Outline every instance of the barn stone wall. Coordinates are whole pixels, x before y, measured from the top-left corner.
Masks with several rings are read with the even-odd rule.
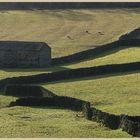
[[[40,50],[39,59],[40,57],[39,62],[40,67],[44,67],[52,65],[51,64],[51,49],[49,48],[44,47]]]
[[[18,49],[16,50],[17,49],[10,50],[12,49],[8,50],[4,50],[0,49],[0,68],[4,68],[21,67],[42,67],[49,66],[51,63],[51,49],[49,47],[43,46],[45,47],[41,47],[43,48],[39,50],[25,50],[27,49],[23,50],[24,49],[20,50]]]
[[[34,66],[38,66],[39,64],[39,52],[35,51],[18,51],[14,50],[12,51],[0,51],[0,66],[3,67],[23,67]]]
[[[13,67],[17,66],[17,63],[15,63],[16,56],[16,52],[14,50],[11,55],[11,52],[7,51],[0,51],[0,67],[5,67],[3,66],[8,67],[9,66],[11,67],[15,66]]]

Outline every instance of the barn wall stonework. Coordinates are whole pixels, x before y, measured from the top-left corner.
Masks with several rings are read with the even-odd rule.
[[[17,45],[17,48],[12,47],[14,48],[12,49],[10,48],[9,50],[4,48],[4,50],[0,45],[0,68],[4,68],[21,67],[45,67],[50,65],[51,63],[51,48],[49,47],[45,44],[41,45],[43,46],[35,46],[35,49],[33,49],[33,45],[31,50],[29,45],[25,46],[25,50],[24,48],[20,49],[19,49]],[[28,49],[26,48],[29,47]]]
[[[42,48],[39,55],[40,55],[39,59],[40,58],[39,60],[40,66],[41,67],[49,66],[51,63],[51,49],[47,48],[43,47],[45,48]]]
[[[17,66],[22,67],[35,66],[39,66],[39,52],[35,51],[16,51],[12,50],[14,51],[4,51],[0,52],[0,64],[1,62],[0,66],[3,67],[15,67]]]

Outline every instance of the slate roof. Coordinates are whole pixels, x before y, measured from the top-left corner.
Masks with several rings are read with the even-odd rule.
[[[46,47],[50,49],[50,47],[44,42],[31,42],[17,41],[0,41],[0,50],[9,51],[17,50],[22,51],[39,51],[39,50],[43,48],[41,47]]]

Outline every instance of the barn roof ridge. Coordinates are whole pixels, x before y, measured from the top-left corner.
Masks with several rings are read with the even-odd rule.
[[[29,50],[27,51],[32,50],[32,51],[35,50],[39,50],[43,48],[41,47],[45,47],[43,46],[50,48],[46,42],[40,42],[26,41],[15,41],[5,40],[7,41],[0,40],[0,50],[6,50],[4,51],[9,50],[16,50],[14,49],[19,50]]]

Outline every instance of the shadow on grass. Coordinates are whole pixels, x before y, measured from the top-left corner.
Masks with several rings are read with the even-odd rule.
[[[70,69],[62,66],[51,66],[53,67],[43,68],[6,68],[0,69],[1,70],[8,72],[54,72],[59,71],[66,70]]]
[[[63,66],[68,66],[73,64],[77,64],[81,62],[92,60],[105,57],[106,56],[111,55],[117,53],[122,50],[127,49],[132,47],[119,47],[113,50],[104,52],[100,54],[92,56],[90,56],[87,58],[73,62],[69,63],[67,63]],[[140,47],[139,46],[139,48],[140,48]]]
[[[129,47],[125,48],[127,47],[118,47],[118,48],[111,51],[108,51],[98,55],[94,56],[90,56],[87,58],[73,62],[64,64],[56,65],[51,66],[47,68],[25,68],[27,67],[23,68],[18,67],[20,68],[4,68],[0,69],[0,70],[8,72],[53,72],[67,70],[71,68],[67,68],[64,66],[70,66],[70,65],[79,63],[84,61],[91,60],[104,57],[108,55],[114,54],[119,52],[120,51],[124,49],[126,49]]]
[[[72,64],[76,64],[84,61],[98,59],[96,58],[100,58],[110,55],[117,53],[122,50],[135,47],[140,48],[140,46],[135,46],[137,45],[133,46],[123,46],[111,47],[107,49],[109,50],[104,49],[107,47],[105,45],[102,51],[100,49],[99,53],[98,50],[95,49],[101,48],[100,46],[96,46],[94,49],[90,49],[83,51],[73,54],[59,58],[53,58],[52,61],[52,65],[55,66],[68,66]]]
[[[90,60],[92,60],[105,57],[106,56],[111,55],[117,53],[122,50],[134,47],[132,46],[127,46],[129,47],[124,46],[120,46],[116,48],[115,48],[112,50],[104,52],[102,52],[99,54],[95,55],[91,55],[87,56],[84,58],[77,60],[75,60],[75,61],[62,64],[61,63],[59,64],[53,65],[52,63],[52,66],[45,68],[25,68],[27,67],[23,68],[6,68],[0,69],[1,70],[8,72],[53,72],[67,70],[71,68],[66,68],[66,66],[69,66],[73,64],[78,64],[78,63]],[[140,46],[135,46],[138,48],[140,48]],[[92,49],[91,50],[87,50],[87,51],[91,51]],[[83,56],[85,56],[84,53]],[[82,53],[81,51],[80,53]]]
[[[45,84],[41,84],[42,86],[48,84],[52,84],[63,83],[67,83],[79,81],[94,80],[105,78],[115,77],[119,76],[123,76],[127,75],[132,74],[140,73],[140,70],[136,70],[138,71],[126,72],[122,72],[114,74],[109,74],[96,76],[92,76],[83,78],[74,78],[76,79],[72,78],[74,79],[63,80],[51,82],[46,82]]]
[[[20,68],[16,67],[18,68],[1,68],[0,70],[8,72],[54,72],[58,71],[67,70],[71,68],[67,68],[64,66],[68,66],[70,65],[79,63],[84,61],[91,60],[104,57],[108,55],[110,55],[118,52],[122,50],[123,49],[128,49],[125,47],[126,48],[122,47],[118,47],[118,48],[111,51],[108,51],[98,55],[94,56],[89,56],[89,58],[86,58],[82,60],[80,60],[73,62],[64,64],[56,65],[51,66],[46,68],[25,68],[27,67],[22,68],[18,67]]]

